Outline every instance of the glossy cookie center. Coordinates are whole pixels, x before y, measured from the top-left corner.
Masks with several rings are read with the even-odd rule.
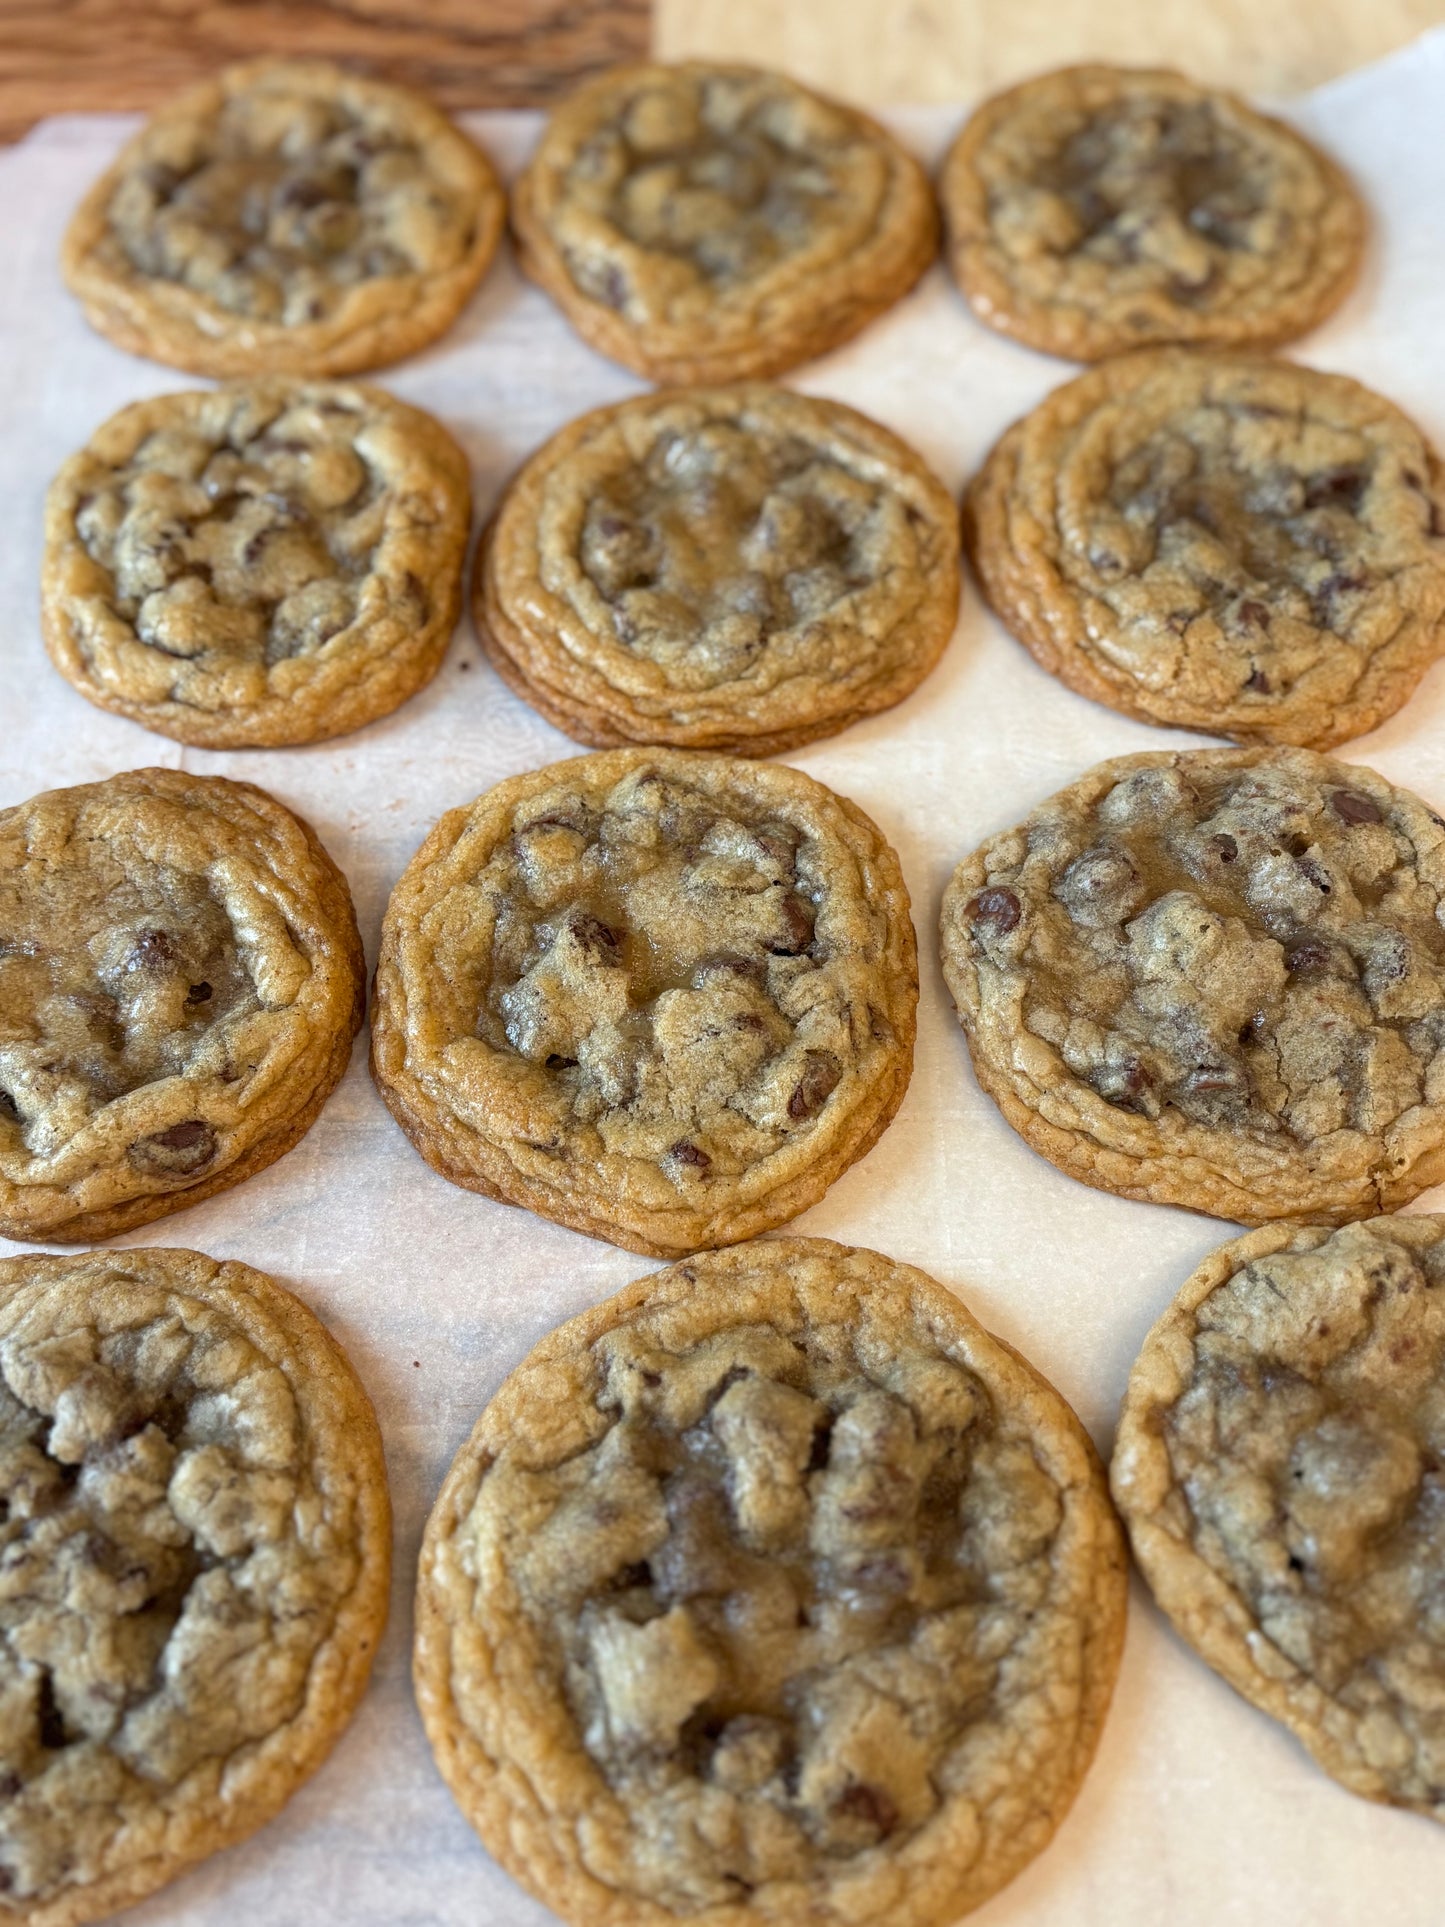
[[[180,283],[237,315],[289,326],[323,319],[362,281],[444,270],[464,259],[473,221],[465,201],[431,166],[423,148],[381,114],[356,114],[340,100],[265,88],[233,93],[215,118],[157,131],[148,154],[119,184],[107,210],[110,237],[132,269],[150,278]]]
[[[1356,1720],[1366,1759],[1403,1799],[1438,1801],[1445,1774],[1440,1647],[1445,1638],[1445,1476],[1445,1253],[1439,1243],[1395,1243],[1369,1227],[1338,1232],[1319,1250],[1261,1256],[1212,1293],[1199,1310],[1190,1380],[1162,1416],[1162,1439],[1187,1509],[1182,1515],[1193,1550],[1243,1596],[1266,1639]]]
[[[1004,1435],[983,1385],[968,1371],[939,1357],[905,1352],[868,1373],[836,1330],[795,1338],[765,1324],[737,1327],[679,1353],[627,1334],[604,1342],[606,1432],[594,1446],[554,1468],[498,1472],[482,1503],[489,1511],[525,1503],[530,1526],[514,1570],[525,1611],[557,1641],[564,1689],[585,1749],[629,1811],[644,1890],[680,1910],[744,1899],[757,1883],[807,1878],[888,1841],[898,1845],[930,1819],[951,1786],[968,1730],[1004,1719],[1014,1694],[1007,1657],[1049,1602],[1061,1498],[1025,1441]]]
[[[213,704],[232,705],[263,696],[269,667],[313,654],[362,615],[374,613],[378,592],[366,588],[387,529],[392,493],[382,467],[385,437],[372,444],[363,408],[338,397],[283,401],[239,394],[198,410],[183,424],[150,432],[127,458],[109,462],[89,450],[79,488],[76,530],[90,558],[113,578],[113,607],[147,648],[185,663],[205,658]],[[427,612],[427,587],[413,575],[397,586],[397,612],[419,627]]]
[[[849,117],[808,95],[758,76],[671,74],[642,88],[582,143],[568,170],[568,190],[578,208],[594,209],[618,235],[649,257],[658,257],[673,294],[689,286],[720,289],[752,282],[797,255],[848,243],[870,223],[884,188],[888,165]],[[640,292],[626,262],[580,246],[568,254],[573,277],[585,292],[619,310]]]
[[[144,1085],[197,1072],[225,1076],[228,1066],[225,1034],[230,1020],[259,1006],[240,934],[206,878],[89,837],[63,862],[0,876],[0,1133],[13,1135],[33,1157],[55,1154],[109,1102]],[[203,1169],[215,1155],[216,1139],[207,1124],[182,1122],[128,1147],[127,1158],[142,1175],[186,1174]]]
[[[674,686],[704,689],[745,674],[774,636],[825,620],[917,548],[905,504],[794,434],[769,434],[752,421],[736,424],[719,422],[662,433],[642,462],[615,471],[591,497],[581,527],[579,559],[584,574],[607,606],[620,644],[658,664]]]
[[[819,846],[800,828],[781,817],[752,817],[683,784],[646,772],[623,782],[602,804],[560,794],[535,806],[479,878],[480,889],[500,904],[479,996],[478,1027],[483,1038],[550,1070],[578,1122],[593,1125],[610,1148],[665,1160],[677,1181],[741,1172],[820,1116],[847,1070],[894,1039],[885,1013],[852,997],[845,945],[831,940],[833,914]]]
[[[1439,894],[1421,876],[1412,836],[1389,806],[1341,781],[1267,765],[1239,770],[1149,768],[1124,777],[1078,820],[1044,814],[1031,827],[1023,866],[976,894],[966,909],[974,939],[986,957],[1028,948],[1024,1026],[1056,1047],[1070,1070],[1115,1106],[1154,1119],[1166,1112],[1285,1148],[1347,1131],[1379,1135],[1415,1106],[1438,1098],[1445,1030],[1445,941],[1438,922]]]
[[[1271,395],[1271,383],[1253,370],[1233,379],[1181,361],[1173,370],[1186,392],[1130,394],[1107,406],[1072,440],[1058,484],[1064,570],[1108,606],[1119,627],[1099,648],[1150,685],[1189,651],[1204,648],[1244,695],[1282,696],[1344,643],[1364,658],[1389,644],[1405,617],[1393,584],[1412,565],[1445,576],[1445,564],[1431,554],[1432,503],[1423,453],[1397,425],[1350,419],[1359,409],[1330,410],[1330,393]]]
[[[19,1901],[60,1884],[97,1836],[154,1806],[158,1789],[174,1787],[197,1767],[222,1770],[228,1758],[296,1716],[306,1696],[309,1664],[355,1574],[355,1558],[301,1532],[309,1493],[300,1420],[285,1375],[228,1322],[197,1302],[137,1285],[76,1309],[46,1299],[11,1323],[0,1352],[0,1887]]]

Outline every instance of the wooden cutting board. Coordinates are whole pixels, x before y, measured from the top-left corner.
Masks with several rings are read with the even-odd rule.
[[[13,139],[41,118],[62,111],[143,108],[222,63],[260,53],[323,55],[418,85],[452,108],[544,104],[599,67],[654,51],[667,60],[695,55],[764,61],[862,103],[969,98],[1041,68],[1085,58],[1176,64],[1204,79],[1267,95],[1296,92],[1377,57],[1445,18],[1445,0],[1186,0],[798,0],[0,0],[0,139]]]

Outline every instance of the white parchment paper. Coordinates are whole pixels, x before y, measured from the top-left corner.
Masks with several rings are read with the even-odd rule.
[[[363,1038],[347,1077],[302,1145],[259,1177],[125,1241],[186,1245],[272,1271],[312,1305],[342,1340],[379,1408],[398,1524],[392,1621],[369,1696],[326,1767],[251,1843],[214,1858],[126,1917],[139,1923],[287,1927],[541,1927],[552,1918],[484,1854],[435,1774],[409,1689],[410,1597],[419,1532],[446,1465],[503,1376],[546,1330],[650,1268],[646,1261],[454,1188],[421,1163],[383,1109],[366,1076]],[[944,663],[906,704],[794,759],[873,814],[900,852],[914,901],[923,977],[916,1074],[900,1114],[877,1148],[793,1228],[874,1247],[933,1272],[1062,1387],[1106,1451],[1127,1370],[1146,1331],[1188,1272],[1233,1229],[1183,1212],[1111,1199],[1069,1180],[1025,1148],[977,1089],[935,960],[937,900],[958,858],[1101,758],[1188,740],[1117,717],[1056,685],[985,612],[973,587]],[[152,763],[256,780],[311,820],[350,880],[371,959],[388,890],[435,817],[513,773],[579,752],[500,686],[464,620],[436,682],[394,716],[336,744],[266,753],[194,752],[92,709],[49,668],[36,621],[43,488],[63,458],[126,401],[187,386],[187,377],[116,351],[88,330],[59,282],[56,253],[68,213],[134,122],[115,116],[51,121],[0,160],[0,803]],[[1214,1927],[1294,1920],[1312,1927],[1437,1927],[1445,1914],[1445,1834],[1420,1818],[1373,1807],[1333,1786],[1280,1729],[1245,1705],[1178,1643],[1136,1585],[1124,1673],[1095,1768],[1056,1843],[980,1917],[999,1927]],[[1342,311],[1295,351],[1303,360],[1360,377],[1396,400],[1445,446],[1445,31],[1286,110],[1352,171],[1376,221],[1367,271]],[[503,259],[444,342],[376,379],[442,418],[469,450],[480,516],[519,460],[576,413],[638,391],[635,379],[594,355]],[[915,445],[957,489],[1003,427],[1073,371],[985,332],[938,270],[856,344],[801,371],[795,384],[870,411]],[[1445,672],[1437,668],[1400,716],[1342,753],[1445,803]],[[509,172],[535,139],[535,115],[476,115],[475,131]],[[961,108],[895,114],[900,135],[931,162],[962,119]]]

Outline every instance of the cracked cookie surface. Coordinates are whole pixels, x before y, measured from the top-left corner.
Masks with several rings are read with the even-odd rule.
[[[389,713],[431,679],[439,665],[459,614],[471,499],[466,458],[441,424],[372,387],[273,380],[136,402],[113,416],[59,472],[47,499],[41,623],[55,667],[90,701],[183,742],[217,748],[285,745],[334,737]]]
[[[1070,1408],[1019,1355],[987,1334],[952,1295],[914,1268],[822,1240],[776,1239],[703,1256],[645,1279],[546,1337],[502,1386],[457,1457],[433,1509],[422,1550],[414,1672],[424,1721],[443,1776],[490,1851],[564,1917],[605,1927],[656,1927],[680,1917],[714,1927],[797,1919],[864,1927],[941,1927],[996,1892],[1048,1843],[1086,1771],[1108,1706],[1125,1626],[1124,1546],[1092,1447]]]
[[[384,921],[372,1024],[372,1070],[385,1101],[424,1157],[450,1180],[648,1255],[666,1256],[743,1239],[795,1217],[876,1141],[900,1103],[912,1068],[918,965],[905,885],[894,853],[861,810],[798,770],[687,752],[630,748],[572,760],[510,780],[441,819],[395,888]]]
[[[151,768],[40,796],[0,812],[0,1233],[12,1238],[71,1242],[115,1235],[224,1189],[270,1164],[300,1140],[343,1072],[365,1007],[364,960],[346,882],[309,828],[260,788],[224,779]]]
[[[1253,741],[1328,747],[1373,728],[1400,707],[1445,646],[1445,469],[1417,429],[1396,407],[1350,379],[1278,361],[1165,350],[1118,358],[1062,387],[1004,435],[970,489],[965,522],[971,557],[991,605],[1042,665],[1078,692],[1142,719]]]
[[[391,1530],[382,1449],[370,1403],[341,1350],[302,1303],[260,1272],[184,1250],[140,1250],[0,1260],[0,1923],[69,1927],[124,1907],[268,1821],[329,1752],[362,1695],[386,1616]]]
[[[261,60],[231,67],[160,109],[85,198],[66,235],[61,266],[91,325],[124,348],[199,374],[224,377],[277,373],[317,376],[355,373],[401,359],[448,329],[493,259],[504,219],[506,198],[488,159],[447,117],[419,94],[314,61]]]
[[[1033,348],[1085,361],[1160,342],[1187,342],[1210,347],[1271,347],[1305,333],[1335,308],[1355,279],[1367,229],[1364,209],[1339,166],[1290,127],[1251,109],[1239,98],[1166,71],[1089,65],[1049,73],[993,97],[971,117],[946,158],[940,179],[947,256],[955,278],[979,319]]]
[[[920,167],[881,126],[857,111],[759,68],[692,63],[615,68],[590,82],[553,114],[534,157],[513,189],[512,214],[522,268],[554,298],[583,337],[600,351],[658,382],[720,382],[775,375],[842,343],[905,294],[935,257],[938,223],[931,188]]]
[[[1254,1224],[1286,1216],[1338,1223],[1401,1205],[1445,1177],[1445,822],[1422,802],[1369,770],[1298,750],[1223,750],[1144,754],[1103,763],[961,863],[943,899],[942,962],[981,1084],[1028,1143],[1066,1172],[1102,1189]]]
[[[798,746],[902,700],[933,667],[952,633],[959,593],[957,515],[949,494],[910,448],[887,430],[845,406],[764,386],[650,395],[581,417],[546,444],[511,483],[480,552],[475,589],[476,626],[493,664],[513,688],[567,733],[598,748],[643,741],[769,756]]]
[[[1445,1431],[1445,1218],[1413,1215],[1374,1219],[1336,1231],[1274,1226],[1223,1246],[1196,1271],[1144,1343],[1123,1402],[1112,1470],[1113,1489],[1145,1578],[1185,1640],[1244,1697],[1291,1728],[1329,1774],[1357,1793],[1445,1819],[1445,1662],[1442,1657],[1445,1550],[1439,1528]]]

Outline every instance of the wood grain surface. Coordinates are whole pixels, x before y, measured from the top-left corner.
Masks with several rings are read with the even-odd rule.
[[[318,54],[421,86],[450,107],[544,104],[602,65],[656,51],[661,58],[712,57],[764,61],[863,104],[935,99],[968,102],[1031,71],[1088,58],[1178,65],[1199,77],[1258,94],[1289,95],[1366,63],[1445,19],[1445,0],[1062,0],[0,0],[0,139],[12,139],[45,115],[64,111],[145,107],[227,61],[260,53]]]
[[[650,41],[651,0],[0,0],[0,140],[13,139],[43,117],[57,112],[143,108],[229,61],[265,54],[325,56],[370,73],[415,84],[449,107],[515,106],[542,103],[565,91],[579,78],[613,62],[645,55]]]

